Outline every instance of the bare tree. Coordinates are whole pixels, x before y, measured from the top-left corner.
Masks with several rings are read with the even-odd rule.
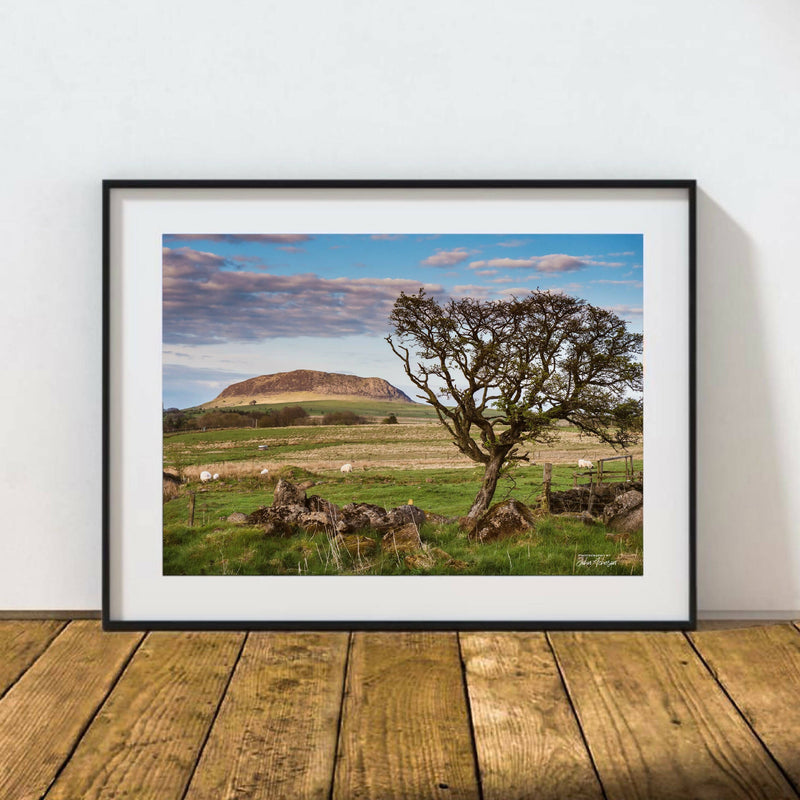
[[[468,297],[441,304],[421,290],[415,295],[400,294],[389,317],[395,333],[385,338],[403,364],[406,374],[420,392],[418,396],[433,407],[456,447],[472,460],[485,465],[484,480],[467,516],[477,518],[490,506],[504,464],[527,460],[518,446],[528,441],[549,443],[557,439],[556,420],[566,420],[582,431],[617,449],[636,441],[641,429],[642,401],[630,395],[642,391],[642,367],[636,356],[642,352],[642,335],[628,332],[627,323],[611,312],[565,294],[536,290],[525,297],[491,302]]]

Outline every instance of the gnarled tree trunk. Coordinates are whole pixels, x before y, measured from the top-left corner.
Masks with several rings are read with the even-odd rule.
[[[511,447],[496,447],[493,451],[489,461],[486,466],[482,485],[467,516],[468,519],[476,519],[487,510],[495,493],[503,464]]]

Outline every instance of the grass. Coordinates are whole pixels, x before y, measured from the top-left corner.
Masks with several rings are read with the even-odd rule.
[[[164,436],[164,465],[180,472],[185,482],[164,505],[164,574],[346,574],[381,575],[420,574],[395,555],[377,550],[370,558],[354,559],[331,543],[328,535],[300,532],[289,538],[268,537],[261,528],[227,523],[227,516],[236,511],[247,513],[272,502],[274,485],[279,477],[313,483],[308,491],[342,505],[352,502],[368,502],[388,508],[409,503],[450,518],[466,514],[480,486],[483,470],[457,451],[438,422],[404,418],[400,425],[318,426],[200,431]],[[642,534],[624,543],[607,539],[603,525],[589,526],[570,518],[542,517],[533,530],[517,538],[494,543],[477,544],[469,541],[456,525],[422,526],[422,542],[465,564],[458,574],[487,575],[642,574]],[[578,458],[606,457],[614,453],[566,427],[560,430],[560,441],[548,448],[529,447],[528,453],[533,463],[512,469],[499,483],[494,502],[511,497],[535,507],[541,488],[543,461],[553,463],[553,490],[571,488]],[[423,574],[456,574],[441,557]],[[220,474],[220,480],[205,485],[198,482],[201,470]],[[194,526],[188,526],[189,493],[196,497]],[[635,471],[642,470],[641,448],[632,450]],[[354,472],[343,476],[338,467],[351,462]],[[335,401],[325,407],[337,411]]]
[[[603,526],[587,526],[575,520],[544,516],[530,532],[506,540],[480,544],[469,541],[456,524],[438,526],[422,525],[419,537],[429,550],[437,548],[464,565],[455,573],[444,558],[437,559],[430,569],[414,569],[407,564],[403,555],[381,549],[380,534],[364,534],[376,541],[375,553],[359,558],[336,546],[324,532],[314,535],[303,532],[289,538],[267,537],[259,526],[234,525],[208,515],[205,522],[190,528],[184,523],[171,524],[164,540],[164,573],[170,575],[337,575],[399,575],[410,574],[453,575],[622,575],[641,574],[642,536],[638,534],[625,544],[607,540]]]
[[[237,525],[226,520],[235,511],[247,513],[272,502],[276,474],[268,478],[248,477],[203,485],[191,484],[181,487],[179,495],[164,504],[164,574],[250,574],[346,574],[389,575],[412,574],[455,574],[442,560],[424,572],[409,568],[402,557],[380,552],[380,534],[365,533],[376,541],[378,554],[366,559],[352,559],[344,550],[337,553],[343,561],[340,569],[327,535],[301,532],[289,538],[267,537],[261,527]],[[422,526],[421,541],[468,565],[457,574],[486,575],[641,574],[642,534],[623,543],[606,539],[607,530],[599,523],[591,527],[570,518],[542,517],[532,532],[500,542],[479,544],[469,541],[456,524]],[[450,517],[464,514],[480,486],[481,469],[406,470],[350,476],[321,477],[298,467],[283,467],[278,474],[294,481],[315,481],[308,491],[342,505],[352,502],[369,502],[389,508],[412,502],[420,508]],[[494,501],[512,496],[534,506],[541,488],[541,474],[537,467],[527,467],[501,480]],[[572,467],[554,466],[554,488],[572,486]],[[188,494],[195,492],[195,526],[188,527]],[[618,560],[625,553],[625,564]]]
[[[382,419],[393,413],[400,419],[415,419],[432,420],[437,418],[432,406],[422,403],[409,403],[401,401],[381,400],[345,400],[333,398],[329,400],[313,400],[296,402],[260,403],[254,405],[228,406],[218,406],[225,411],[238,410],[261,412],[281,409],[288,405],[300,405],[310,416],[318,416],[339,411],[351,411],[358,415]],[[189,414],[206,412],[210,408],[195,408],[184,410]]]

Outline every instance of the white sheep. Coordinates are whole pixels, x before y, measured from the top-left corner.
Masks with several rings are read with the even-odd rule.
[[[578,468],[593,469],[593,463],[589,460],[579,459],[577,463],[578,463]]]
[[[213,478],[214,482],[215,481],[219,480],[220,476],[218,473],[214,473]]]
[[[268,468],[265,468],[261,470],[260,475],[267,475],[269,472]]]
[[[212,474],[208,471],[205,470],[200,473],[200,481],[204,483],[209,481],[212,480]]]
[[[353,468],[351,464],[350,463],[346,463],[340,467],[340,472],[343,474],[347,474],[352,472]]]

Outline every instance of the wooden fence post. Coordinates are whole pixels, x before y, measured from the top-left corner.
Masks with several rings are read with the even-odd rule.
[[[192,528],[194,523],[195,507],[195,501],[196,499],[194,491],[189,496],[188,526]]]
[[[552,474],[552,463],[547,462],[543,464],[543,477],[544,499],[544,509],[546,513],[550,513],[551,488]]]

